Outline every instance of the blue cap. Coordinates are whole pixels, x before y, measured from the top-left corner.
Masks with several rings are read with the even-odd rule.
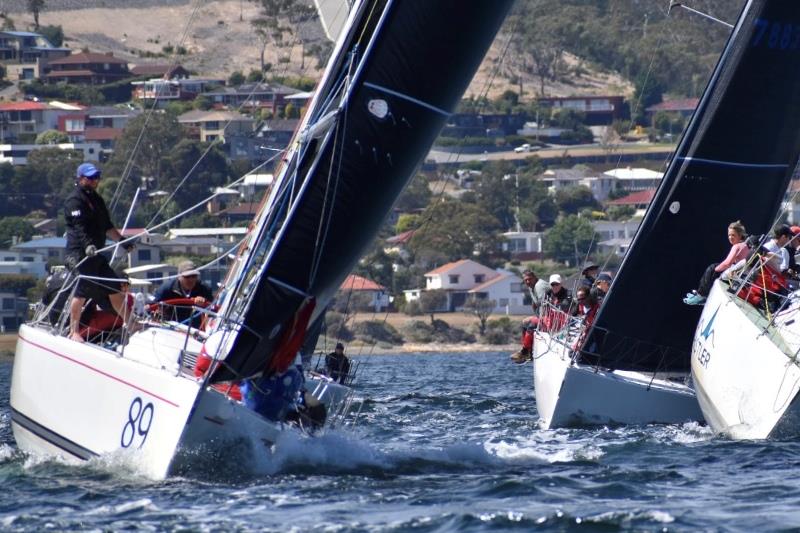
[[[76,175],[78,179],[85,177],[91,179],[99,179],[101,172],[91,163],[82,163],[77,169]]]

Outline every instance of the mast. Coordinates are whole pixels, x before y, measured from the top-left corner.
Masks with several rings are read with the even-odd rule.
[[[387,213],[416,170],[472,78],[511,5],[513,0],[368,0],[355,5],[301,129],[263,213],[258,219],[238,287],[230,293],[224,313],[240,324],[229,347],[225,361],[212,376],[212,381],[239,379],[264,371],[268,365],[279,371],[272,358],[302,321],[312,321],[320,314],[377,233]]]
[[[683,136],[581,351],[581,361],[614,369],[688,371],[690,347],[700,310],[681,303],[683,295],[695,285],[706,266],[725,257],[728,247],[724,234],[729,223],[740,219],[752,235],[769,231],[800,155],[800,12],[793,3],[779,0],[749,0],[740,15],[696,111]]]

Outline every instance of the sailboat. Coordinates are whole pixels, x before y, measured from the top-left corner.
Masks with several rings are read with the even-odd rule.
[[[786,3],[767,0],[750,0],[745,4],[702,97],[594,323],[587,330],[582,324],[566,322],[559,331],[542,333],[535,339],[535,388],[537,404],[544,427],[586,423],[673,423],[714,418],[704,406],[702,414],[689,378],[690,366],[698,367],[690,356],[700,313],[697,308],[684,305],[682,299],[709,263],[724,257],[726,241],[722,237],[729,222],[741,219],[752,233],[768,231],[797,158],[800,114],[796,113],[800,95],[796,82],[798,60],[796,23],[800,14]],[[696,371],[694,385],[703,405],[708,393],[706,381]],[[708,324],[719,300],[710,297],[701,325]],[[728,342],[744,347],[740,329],[728,329]],[[720,378],[720,391],[728,389],[727,379]]]
[[[735,439],[761,439],[775,437],[797,437],[800,433],[800,368],[797,363],[800,350],[800,292],[777,291],[771,283],[780,277],[757,255],[740,273],[729,281],[716,280],[706,301],[697,325],[692,346],[691,368],[698,399],[707,422],[714,431]],[[736,193],[724,199],[724,205],[748,213],[741,216],[753,234],[764,233],[775,219],[789,181],[796,171],[800,154],[800,60],[797,43],[800,38],[800,13],[793,6],[774,0],[761,0],[750,4],[748,15],[740,30],[747,36],[749,45],[737,52],[738,67],[729,84],[736,91],[720,104],[736,117],[737,129],[760,133],[741,137],[722,134],[726,145],[718,147],[717,157],[738,168],[723,173],[724,168],[709,169],[709,179],[725,180]],[[777,39],[778,28],[788,28],[785,40]],[[710,263],[710,256],[703,254],[704,259]]]
[[[228,274],[203,330],[149,321],[114,346],[74,342],[64,335],[64,323],[50,324],[46,310],[21,328],[14,361],[10,399],[12,426],[17,445],[25,452],[56,455],[79,461],[127,450],[134,452],[141,472],[155,479],[166,477],[196,452],[222,450],[242,442],[266,453],[289,424],[267,419],[233,398],[229,391],[242,379],[282,373],[292,365],[309,324],[313,324],[375,235],[387,213],[415,171],[470,82],[512,4],[512,0],[358,0],[353,3],[330,60],[271,190]],[[201,357],[209,363],[208,372],[197,378],[187,362]]]

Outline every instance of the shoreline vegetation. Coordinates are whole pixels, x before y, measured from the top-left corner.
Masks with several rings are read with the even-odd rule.
[[[514,341],[522,316],[491,315],[488,320],[507,319],[513,329],[509,337],[500,343],[486,343],[476,334],[478,319],[472,314],[455,312],[436,314],[434,320],[444,322],[450,330],[472,333],[460,342],[443,342],[438,340],[422,341],[409,338],[409,327],[422,323],[430,326],[430,316],[410,316],[397,312],[383,313],[357,313],[347,318],[347,328],[357,331],[363,331],[360,325],[377,322],[393,328],[398,336],[394,340],[399,342],[389,342],[363,338],[357,332],[352,339],[340,339],[345,344],[347,356],[355,357],[373,355],[443,353],[461,353],[512,352],[517,350],[518,346]],[[17,339],[17,333],[0,334],[0,359],[13,358]],[[332,351],[338,339],[334,337],[323,334],[318,341],[315,351],[315,355]]]

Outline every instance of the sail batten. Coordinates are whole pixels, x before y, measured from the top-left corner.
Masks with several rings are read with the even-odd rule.
[[[615,369],[689,371],[689,352],[700,310],[683,305],[683,294],[695,287],[706,265],[723,259],[729,246],[724,235],[728,224],[740,219],[752,234],[769,232],[800,154],[800,48],[792,43],[800,43],[800,12],[793,4],[776,0],[750,0],[745,6],[706,89],[647,212],[582,349],[581,361]],[[657,354],[646,351],[645,346],[659,346]]]

